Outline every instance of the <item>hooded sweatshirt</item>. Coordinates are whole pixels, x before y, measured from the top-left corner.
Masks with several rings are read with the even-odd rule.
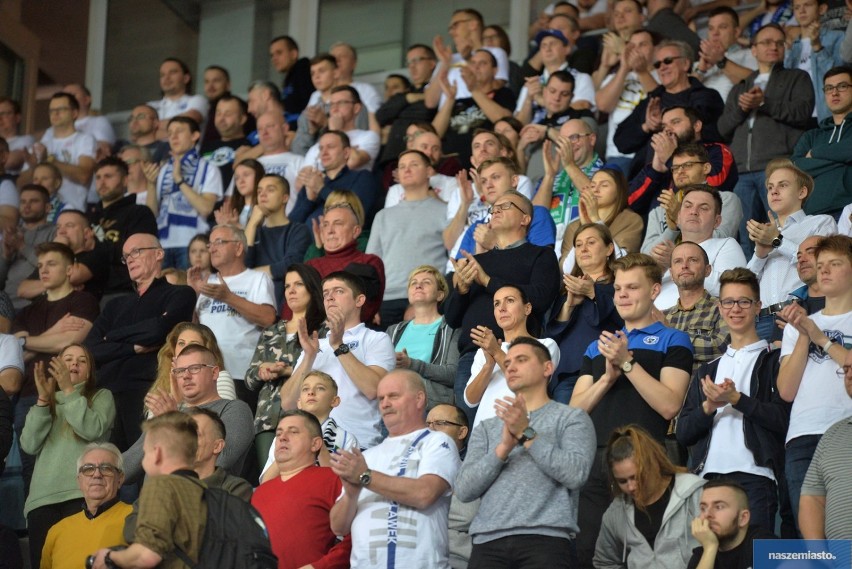
[[[820,122],[819,128],[810,130],[804,133],[796,145],[792,157],[794,163],[813,177],[815,184],[814,190],[803,205],[804,212],[809,215],[826,213],[835,215],[841,211],[846,204],[852,202],[852,111],[839,124],[835,124],[834,119],[830,117]]]
[[[634,503],[624,494],[613,501],[604,515],[593,562],[596,569],[637,569],[685,567],[698,543],[691,534],[691,521],[700,514],[701,489],[706,481],[698,476],[686,473],[675,474],[675,481],[653,549],[634,523]]]

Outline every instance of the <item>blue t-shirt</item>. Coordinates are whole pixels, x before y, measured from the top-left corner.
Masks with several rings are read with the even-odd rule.
[[[432,323],[428,324],[418,324],[411,322],[406,326],[401,337],[394,348],[398,353],[405,349],[410,358],[419,360],[425,362],[431,362],[435,339],[437,332],[440,327],[442,319],[440,317]]]

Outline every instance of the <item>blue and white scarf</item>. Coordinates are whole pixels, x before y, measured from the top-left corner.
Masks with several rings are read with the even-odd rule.
[[[166,239],[169,234],[169,228],[173,226],[180,226],[196,228],[198,220],[198,213],[192,205],[181,192],[180,187],[175,183],[173,171],[173,161],[169,160],[163,167],[164,173],[159,191],[158,233],[160,239]],[[199,153],[193,148],[180,159],[181,175],[184,182],[194,188],[195,180],[200,164]],[[201,169],[206,171],[206,166]]]

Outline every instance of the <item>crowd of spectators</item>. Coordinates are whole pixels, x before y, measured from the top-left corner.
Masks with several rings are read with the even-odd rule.
[[[850,538],[852,377],[852,3],[835,0],[770,0],[738,10],[736,0],[581,0],[551,3],[529,28],[529,45],[511,46],[505,30],[474,9],[456,9],[448,24],[450,40],[406,46],[407,75],[388,74],[383,91],[357,79],[358,51],[339,41],[309,60],[289,35],[269,41],[270,58],[283,83],[255,80],[240,98],[224,67],[208,66],[198,95],[186,63],[170,56],[159,65],[160,101],[128,101],[128,140],[119,140],[82,83],[65,85],[49,99],[50,128],[42,133],[20,133],[21,107],[0,97],[0,464],[21,465],[23,510],[3,514],[5,524],[25,516],[31,568],[81,567],[90,554],[95,567],[186,567],[202,553],[206,511],[203,487],[221,488],[254,506],[265,521],[279,567],[750,567],[754,538]],[[18,565],[16,536],[0,523],[0,557]]]

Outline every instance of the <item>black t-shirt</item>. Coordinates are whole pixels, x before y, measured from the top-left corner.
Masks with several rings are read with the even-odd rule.
[[[634,523],[637,529],[645,538],[652,550],[653,549],[656,537],[662,525],[664,515],[670,499],[674,482],[674,476],[662,496],[655,502],[646,506],[644,511],[634,505]]]
[[[473,98],[462,98],[455,101],[448,128],[443,139],[443,148],[444,154],[457,154],[465,169],[470,168],[471,144],[474,132],[480,128],[489,130],[493,129],[493,124],[478,106]],[[503,87],[489,94],[489,96],[494,102],[513,112],[515,106],[516,98],[510,89]]]
[[[751,569],[753,566],[753,541],[756,539],[776,539],[775,535],[759,526],[750,526],[742,543],[731,550],[725,551],[718,551],[715,559],[714,566],[715,569]],[[693,550],[693,554],[687,566],[687,569],[696,569],[701,559],[703,552],[703,547],[698,547]]]
[[[238,139],[226,141],[220,140],[214,140],[206,142],[202,145],[200,153],[202,157],[208,159],[211,163],[219,168],[221,174],[223,191],[229,187],[233,174],[233,165],[236,149],[242,146],[251,146],[250,142],[244,137]]]

